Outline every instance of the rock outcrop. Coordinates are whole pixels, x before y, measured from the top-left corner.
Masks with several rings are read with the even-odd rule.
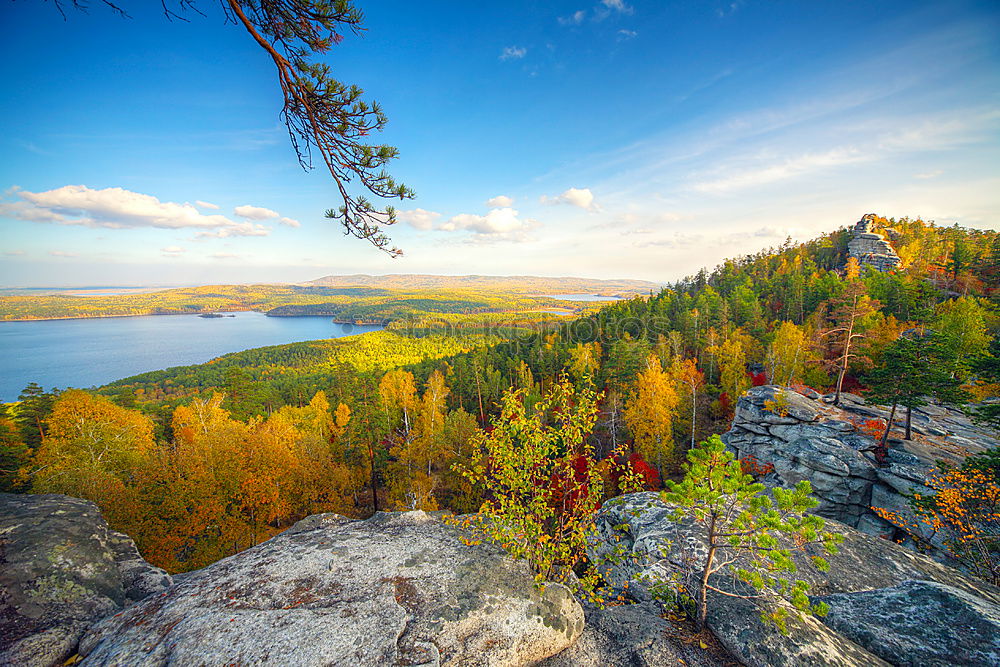
[[[830,571],[822,574],[808,563],[808,553],[795,556],[799,569],[795,576],[811,584],[810,594],[830,604],[831,612],[824,619],[813,617],[790,621],[788,636],[762,623],[753,602],[709,593],[708,625],[728,650],[743,663],[751,666],[836,665],[995,665],[1000,654],[1000,633],[996,632],[1000,611],[1000,590],[886,540],[869,536],[832,520],[827,527],[846,535],[837,555],[829,557]],[[670,520],[671,509],[653,493],[637,493],[609,501],[600,511],[598,522],[601,539],[593,544],[590,557],[598,560],[612,554],[605,566],[608,579],[638,600],[650,600],[649,581],[677,571],[706,550],[702,527]],[[715,574],[714,585],[733,591],[731,581]]]
[[[671,626],[661,615],[659,603],[648,601],[600,609],[586,609],[586,626],[579,640],[571,647],[554,657],[540,663],[535,667],[657,667],[665,665],[687,665],[691,667],[720,667],[732,663],[702,649],[694,642],[681,640],[671,632]]]
[[[94,626],[81,641],[80,652],[88,665],[239,664],[352,665],[520,665],[541,661],[574,644],[584,628],[584,610],[565,587],[553,583],[539,591],[526,564],[489,545],[467,546],[458,540],[455,530],[420,511],[404,513],[380,513],[362,522],[331,514],[311,516],[272,539],[187,576],[164,594],[151,597]]]
[[[893,270],[901,264],[901,260],[892,246],[882,235],[875,232],[874,223],[876,218],[875,214],[866,214],[855,225],[852,238],[848,243],[848,251],[849,257],[853,257],[863,266],[870,266],[882,272]]]
[[[879,466],[870,450],[875,444],[873,438],[860,431],[856,424],[872,418],[886,420],[890,414],[882,407],[867,404],[861,397],[842,393],[840,408],[830,405],[831,397],[809,396],[776,386],[753,387],[739,399],[731,429],[722,438],[739,459],[751,458],[764,474],[762,481],[769,486],[792,486],[804,479],[809,481],[820,504],[815,513],[844,523],[873,535],[893,537],[896,529],[872,511],[872,506],[899,512],[908,509],[907,493],[929,493],[925,483],[939,461],[959,464],[967,455],[980,453],[997,444],[996,433],[974,425],[964,413],[939,405],[929,405],[913,410],[914,441],[890,438],[887,464]]]
[[[130,538],[110,530],[96,505],[88,501],[60,495],[30,495],[0,494],[0,665],[45,666],[60,664],[75,653],[78,641],[92,623],[118,611],[125,605],[166,589],[172,583],[167,573],[144,562]]]

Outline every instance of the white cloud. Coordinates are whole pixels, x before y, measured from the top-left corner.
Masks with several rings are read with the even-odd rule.
[[[620,29],[617,33],[619,41],[624,41],[636,37],[638,33],[636,31],[624,29]]]
[[[933,170],[933,171],[914,174],[914,178],[924,180],[936,178],[944,173],[943,170]]]
[[[527,53],[527,49],[523,47],[509,46],[504,48],[499,58],[502,61],[524,58]]]
[[[183,248],[178,246],[168,246],[160,249],[162,253],[167,256],[177,256],[187,251]]]
[[[444,231],[457,231],[461,230],[473,232],[473,240],[477,242],[509,241],[520,242],[529,240],[527,232],[539,226],[540,222],[530,219],[521,219],[517,210],[507,207],[491,209],[485,216],[470,214],[462,214],[456,215],[439,225],[438,229]]]
[[[596,202],[593,194],[589,188],[569,188],[558,196],[550,197],[544,196],[540,197],[540,203],[547,205],[555,205],[564,204],[578,207],[585,210],[592,211],[596,211],[600,209],[599,205]]]
[[[240,257],[238,254],[226,252],[219,252],[211,254],[210,257],[216,259],[236,259]]]
[[[560,25],[580,25],[583,21],[586,14],[586,10],[579,10],[567,17],[559,17],[557,20]]]
[[[440,218],[442,214],[435,212],[418,208],[413,210],[397,212],[397,220],[408,224],[414,228],[420,230],[431,230],[436,220]]]
[[[621,13],[629,15],[633,13],[633,9],[630,5],[625,4],[623,0],[602,0],[602,4],[609,9]]]
[[[15,250],[13,251],[5,251],[3,254],[7,256],[22,256],[26,253],[22,250]]]
[[[287,226],[295,228],[301,227],[301,223],[297,220],[286,217],[281,217],[278,221],[278,223]]]
[[[208,202],[200,200],[195,200],[195,205],[201,208],[205,208],[214,210],[218,210],[220,208],[218,205]]]
[[[499,195],[489,199],[486,202],[487,207],[492,209],[495,208],[507,208],[512,206],[514,202],[513,198],[503,195]]]
[[[247,205],[242,205],[234,208],[234,214],[247,219],[258,220],[267,220],[280,217],[278,212],[266,208]]]
[[[244,222],[236,222],[220,214],[204,215],[189,203],[162,202],[155,197],[119,188],[92,189],[82,185],[69,185],[43,192],[16,191],[22,201],[6,202],[0,201],[0,216],[35,222],[49,222],[67,225],[79,225],[96,228],[129,229],[133,228],[194,229],[204,230],[198,236],[261,236],[269,234],[268,228]]]
[[[79,256],[75,253],[58,250],[53,250],[49,251],[49,255],[56,257],[71,258]]]

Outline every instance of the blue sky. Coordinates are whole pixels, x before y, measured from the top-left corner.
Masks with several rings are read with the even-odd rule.
[[[662,2],[364,2],[366,34],[347,38],[326,57],[337,75],[382,104],[391,121],[383,137],[402,151],[391,173],[417,191],[391,235],[407,254],[396,261],[343,234],[321,212],[337,203],[328,175],[300,170],[279,119],[279,93],[268,57],[209,0],[198,3],[207,16],[168,22],[154,3],[122,0],[132,17],[122,20],[95,3],[88,14],[68,10],[65,22],[51,3],[20,0],[0,5],[5,31],[0,69],[5,83],[0,106],[0,285],[106,285],[300,281],[332,273],[466,273],[631,277],[667,282],[735,255],[779,244],[789,235],[800,241],[853,222],[866,212],[1000,229],[1000,6],[995,2]]]

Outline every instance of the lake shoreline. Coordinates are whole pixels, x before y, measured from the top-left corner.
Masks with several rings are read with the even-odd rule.
[[[358,326],[353,323],[333,323],[329,317],[306,316],[282,318],[268,317],[262,311],[234,311],[232,317],[202,318],[194,313],[185,313],[186,317],[127,316],[23,320],[16,326],[0,326],[0,401],[12,402],[30,381],[45,387],[82,387],[101,386],[123,378],[165,368],[203,363],[217,357],[250,349],[314,340],[333,340],[385,329],[377,325]]]

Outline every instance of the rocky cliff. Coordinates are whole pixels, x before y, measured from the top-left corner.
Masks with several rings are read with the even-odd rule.
[[[27,667],[60,664],[75,653],[80,637],[95,622],[146,596],[160,593],[169,587],[171,579],[165,572],[146,563],[129,537],[110,530],[96,505],[87,501],[60,495],[28,495],[0,494],[0,665]]]
[[[848,242],[849,257],[853,257],[863,266],[871,266],[880,271],[889,271],[901,265],[901,260],[892,246],[883,235],[876,233],[874,224],[876,216],[872,214],[867,214],[854,226],[852,239]]]
[[[758,609],[753,602],[709,592],[708,627],[741,663],[755,667],[790,667],[802,665],[909,665],[925,667],[944,667],[958,664],[985,667],[1000,664],[1000,590],[886,540],[870,536],[832,520],[827,526],[846,536],[838,554],[829,557],[830,572],[820,572],[809,565],[810,552],[796,554],[797,576],[811,585],[810,595],[830,605],[829,615],[790,621],[787,635],[761,623]],[[670,521],[671,508],[654,493],[637,493],[610,500],[601,510],[598,523],[601,536],[590,549],[593,560],[605,560],[606,577],[638,600],[650,600],[650,581],[666,577],[706,551],[703,526]],[[718,572],[711,581],[722,590],[733,592],[734,581]]]
[[[1000,444],[997,433],[973,424],[968,416],[953,408],[932,404],[913,410],[913,440],[889,439],[888,462],[883,466],[877,465],[873,453],[866,451],[874,446],[874,440],[856,425],[870,419],[888,420],[889,411],[852,394],[842,394],[840,407],[831,406],[832,397],[809,391],[805,394],[775,386],[754,387],[738,400],[732,428],[722,438],[739,459],[752,458],[764,474],[762,481],[771,486],[792,486],[802,479],[809,480],[820,503],[816,514],[838,520],[869,534],[885,537],[903,537],[871,510],[872,506],[898,511],[908,509],[907,494],[930,492],[924,484],[938,462],[960,463],[964,458]]]

